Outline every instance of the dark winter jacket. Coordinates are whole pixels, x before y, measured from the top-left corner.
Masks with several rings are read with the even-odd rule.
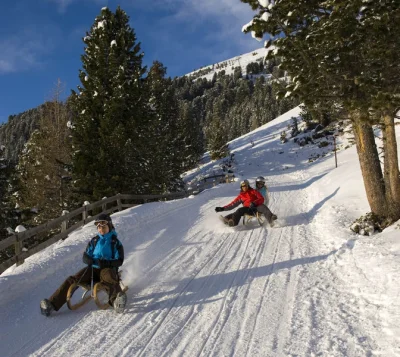
[[[91,240],[88,244],[86,249],[83,255],[83,262],[96,268],[116,268],[120,267],[123,263],[124,259],[124,251],[122,243],[117,239],[117,234],[114,230],[104,235],[99,234],[91,239]]]
[[[253,203],[256,207],[264,203],[264,199],[260,192],[250,187],[249,187],[246,192],[242,191],[240,193],[232,202],[225,206],[224,207],[225,211],[233,209],[241,204],[245,207],[250,207],[251,203]]]

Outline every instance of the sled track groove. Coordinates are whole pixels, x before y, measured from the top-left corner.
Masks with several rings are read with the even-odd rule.
[[[265,248],[268,242],[268,235],[265,237],[261,237],[262,242],[255,253],[253,258],[248,265],[247,268],[250,271],[255,265],[260,263],[265,252]],[[235,355],[240,352],[236,351],[238,350],[242,344],[241,342],[244,335],[246,335],[246,323],[249,316],[247,313],[242,322],[241,327],[238,333],[238,344],[234,345],[230,355]],[[254,282],[254,278],[248,285],[248,287],[245,292],[242,300],[248,302],[248,297],[251,293],[251,289]],[[263,226],[265,232],[269,231]],[[247,310],[246,306],[244,306],[244,310]],[[250,274],[247,274],[246,276],[246,277]],[[251,310],[250,313],[251,316]]]
[[[259,261],[264,251],[267,241],[266,237],[262,234],[259,235],[262,242],[258,246],[255,253],[254,252],[253,257],[245,267],[241,267],[244,258],[248,250],[249,243],[253,241],[253,237],[254,231],[251,231],[250,235],[247,242],[246,247],[244,251],[235,274],[233,278],[226,294],[225,293],[224,301],[221,307],[220,312],[213,325],[210,331],[211,331],[209,335],[211,336],[216,327],[219,323],[221,319],[221,316],[224,311],[227,304],[227,298],[231,295],[232,287],[239,273],[239,270],[247,269],[247,273],[243,278],[243,280],[246,280],[250,273],[250,269]],[[214,343],[212,349],[206,353],[206,355],[215,354],[215,346],[217,346],[217,342],[220,338],[222,332],[228,321],[231,316],[232,311],[237,302],[237,299],[234,299],[231,308],[227,309],[228,314],[224,318],[224,319],[219,327],[219,329],[215,336],[213,336]],[[209,336],[204,342],[198,356],[202,355],[210,339]],[[249,283],[244,295],[248,295],[250,288],[251,284]],[[238,291],[241,285],[237,285],[233,294],[234,294]],[[260,241],[257,240],[255,244],[256,244]]]
[[[225,295],[223,304],[222,304],[219,312],[217,317],[210,330],[209,336],[203,343],[198,355],[199,357],[203,352],[205,347],[217,325],[224,310],[227,302],[227,298],[232,288],[232,286],[235,280],[238,273],[238,270],[240,267],[249,245],[249,243],[253,234],[253,230],[250,234],[249,238],[247,240],[246,246],[241,258],[238,269],[237,269],[235,274],[231,281],[230,285]],[[215,340],[219,340],[218,339],[223,328],[227,321],[228,317],[223,321],[223,323],[216,335]]]
[[[194,315],[194,309],[192,306],[192,310],[190,314],[183,325],[175,335],[164,349],[166,351],[167,351],[169,346],[173,343],[175,339],[184,328],[192,319]],[[208,276],[214,276],[224,258],[225,258],[225,254],[222,254],[221,258],[217,261],[219,262],[214,263],[215,266]],[[231,242],[225,250],[227,251],[228,253],[231,248],[233,244],[236,240],[236,235],[234,235],[234,237],[231,241]],[[199,302],[204,301],[204,298],[199,300]],[[204,267],[208,265],[207,263]],[[206,284],[206,283],[207,282],[203,283]],[[179,308],[178,311],[180,310]]]
[[[34,352],[30,352],[29,356],[30,355],[35,356],[54,355],[54,350],[59,350],[56,346],[62,342],[65,337],[71,336],[71,330],[74,334],[76,331],[76,326],[82,326],[85,322],[90,320],[91,313],[84,313],[80,318],[75,320],[76,321],[71,322],[70,327],[62,331],[62,332],[57,339],[53,339],[51,343],[46,344],[45,347],[41,344],[39,349]],[[15,351],[14,355],[20,356],[22,351],[20,350],[16,352]],[[45,331],[49,331],[53,329],[52,326]],[[50,319],[57,318],[55,315],[54,317],[50,317]],[[39,335],[43,335],[42,331]],[[28,345],[26,343],[24,346]],[[33,341],[34,339],[29,340]],[[38,339],[41,340],[41,338]]]
[[[278,254],[280,246],[281,239],[283,234],[283,230],[281,230],[278,241],[276,244],[275,250],[271,265],[271,274],[269,274],[264,285],[262,294],[261,295],[261,299],[255,315],[254,323],[253,328],[251,334],[251,338],[248,344],[248,348],[247,348],[245,357],[247,357],[251,348],[253,340],[254,332],[258,323],[261,308],[262,308],[265,297],[265,295],[267,288],[268,288],[272,273],[274,272],[274,268]]]
[[[140,331],[139,331],[138,335],[134,337],[135,342],[136,341],[145,340],[147,335],[151,333],[151,330],[145,328]],[[200,268],[200,269],[195,275],[185,286],[180,292],[178,296],[174,300],[174,305],[179,296],[184,292],[186,288],[195,278],[200,272],[203,268]],[[133,352],[135,355],[144,347],[136,346],[138,347],[132,348],[128,347],[129,351],[129,352],[124,355],[126,355],[130,356]],[[211,258],[207,261],[210,261],[216,255],[217,255],[219,250],[223,247],[224,247],[224,242],[231,236],[227,234],[226,238],[221,241],[220,245],[217,249],[217,250]],[[148,315],[144,315],[144,317],[140,317],[137,319],[137,323],[146,319]],[[158,328],[163,325],[162,324],[166,317],[166,315],[165,315],[161,322],[157,323],[159,324]],[[133,339],[129,336],[127,345],[130,345]],[[170,309],[168,311],[171,309],[174,307],[170,305]],[[207,265],[205,263],[203,267]],[[132,349],[134,350],[132,353]],[[233,238],[232,243],[234,240]]]
[[[153,339],[166,319],[179,298],[186,289],[191,282],[195,279],[202,270],[218,253],[224,245],[223,243],[229,239],[230,235],[227,235],[227,236],[220,245],[212,256],[208,259],[206,261],[196,273],[192,277],[185,285],[183,288],[175,298],[165,314],[160,321],[157,326],[151,334],[150,337],[142,349],[142,351],[136,356],[138,357],[142,356]],[[230,239],[233,241],[234,237]]]
[[[149,268],[144,276],[152,275],[150,274],[163,262],[170,256],[176,252],[182,250],[182,243],[183,244],[186,244],[191,242],[200,236],[201,232],[200,231],[196,233],[186,241],[182,241],[181,245],[178,245],[169,252],[167,256],[165,256],[154,263],[154,265],[152,264],[151,268]],[[200,237],[203,238],[209,235],[208,231]],[[182,252],[182,255],[186,253]]]

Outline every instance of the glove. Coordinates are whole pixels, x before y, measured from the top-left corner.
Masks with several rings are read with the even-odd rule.
[[[215,210],[216,212],[220,212],[224,211],[224,208],[222,207],[216,207]]]
[[[89,266],[93,265],[94,261],[93,263],[93,258],[89,256],[86,252],[84,252],[83,257],[83,262]]]
[[[111,262],[109,260],[99,259],[97,264],[100,268],[101,269],[107,268],[111,267]]]
[[[255,209],[256,208],[256,204],[253,202],[251,202],[249,208],[251,209]]]

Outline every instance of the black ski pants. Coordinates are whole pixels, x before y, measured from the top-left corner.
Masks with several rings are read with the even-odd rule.
[[[260,213],[264,214],[264,215],[268,221],[269,222],[271,222],[272,217],[272,213],[266,205],[262,204],[255,208],[243,207],[242,207],[238,209],[233,213],[229,214],[228,215],[224,217],[228,219],[233,219],[234,223],[234,227],[238,225],[242,216],[246,214],[251,215],[255,215],[257,210]]]

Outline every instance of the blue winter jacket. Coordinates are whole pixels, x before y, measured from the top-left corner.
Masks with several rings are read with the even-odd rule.
[[[114,230],[104,235],[98,234],[94,237],[89,242],[83,255],[83,261],[87,264],[99,269],[108,268],[116,268],[120,267],[123,263],[124,257],[124,252],[122,244],[117,238],[117,234]]]
[[[261,188],[257,188],[257,190],[261,193],[264,198],[264,205],[268,206],[269,201],[269,197],[267,188],[268,187],[264,186]]]

